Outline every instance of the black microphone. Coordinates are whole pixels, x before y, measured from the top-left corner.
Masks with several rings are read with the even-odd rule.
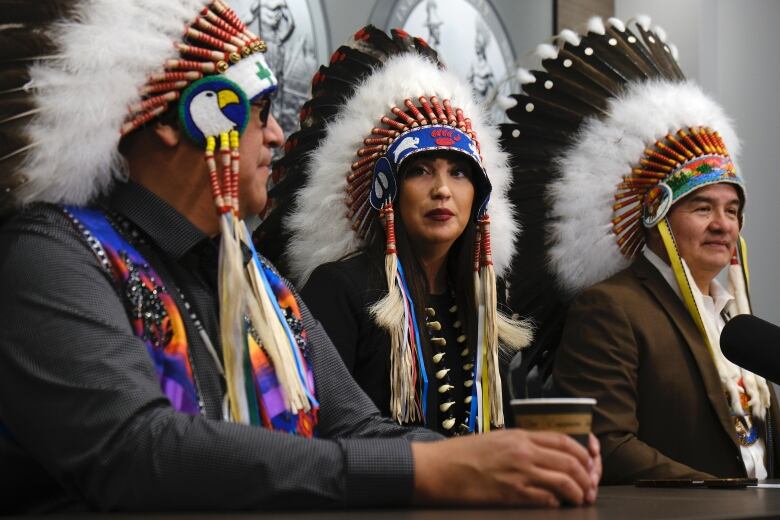
[[[727,322],[721,333],[720,340],[721,349],[726,358],[737,365],[776,383],[780,383],[780,327],[751,315],[738,315]]]

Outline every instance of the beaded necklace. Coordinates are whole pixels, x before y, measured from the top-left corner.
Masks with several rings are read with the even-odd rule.
[[[471,414],[471,404],[474,399],[474,362],[475,352],[467,345],[467,336],[463,333],[461,321],[457,318],[458,306],[454,304],[448,307],[449,321],[454,329],[461,366],[463,385],[463,411],[460,417],[455,417],[456,403],[455,390],[450,373],[451,369],[445,364],[447,341],[442,335],[444,317],[436,318],[436,309],[432,307],[426,307],[426,327],[433,353],[432,358],[436,381],[441,432],[447,436],[457,436],[469,434],[474,431],[474,421]]]

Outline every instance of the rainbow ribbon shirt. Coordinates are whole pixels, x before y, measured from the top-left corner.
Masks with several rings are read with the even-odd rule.
[[[85,239],[103,267],[110,275],[121,294],[135,335],[142,340],[153,363],[163,392],[177,411],[194,415],[202,413],[202,407],[194,377],[186,331],[178,305],[154,269],[137,250],[111,223],[101,210],[67,206],[62,209]],[[292,333],[300,371],[304,374],[312,406],[309,412],[290,413],[285,407],[283,396],[272,364],[253,332],[252,324],[246,319],[247,376],[246,393],[251,406],[250,424],[308,437],[316,436],[318,406],[314,393],[314,380],[312,370],[305,356],[307,342],[297,301],[278,273],[266,262],[258,262]]]

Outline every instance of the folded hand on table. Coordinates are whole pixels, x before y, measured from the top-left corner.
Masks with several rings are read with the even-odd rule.
[[[550,432],[537,432],[518,429],[507,429],[480,435],[462,437],[431,443],[412,443],[415,469],[415,502],[419,504],[478,504],[558,507],[562,502],[580,505],[594,503],[602,470],[599,443],[591,433],[587,450],[567,435]]]

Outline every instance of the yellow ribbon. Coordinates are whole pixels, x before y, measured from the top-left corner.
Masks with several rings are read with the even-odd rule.
[[[683,267],[682,260],[678,252],[674,238],[669,227],[668,221],[665,217],[657,226],[666,250],[679,288],[683,297],[684,302],[711,354],[713,354],[712,347],[705,329],[701,315],[696,305],[691,286],[691,282],[688,278]],[[745,283],[746,291],[749,291],[749,274],[747,258],[747,247],[744,239],[740,234],[737,246],[738,248],[738,256]]]
[[[746,288],[749,292],[749,275],[748,262],[747,249],[746,242],[740,234],[739,238],[738,245],[739,260],[745,280]]]
[[[701,315],[696,305],[690,281],[687,276],[673,236],[669,227],[668,220],[665,218],[658,223],[657,227],[668,255],[675,278],[679,287],[685,304],[699,331],[702,338],[711,354],[714,355]]]

